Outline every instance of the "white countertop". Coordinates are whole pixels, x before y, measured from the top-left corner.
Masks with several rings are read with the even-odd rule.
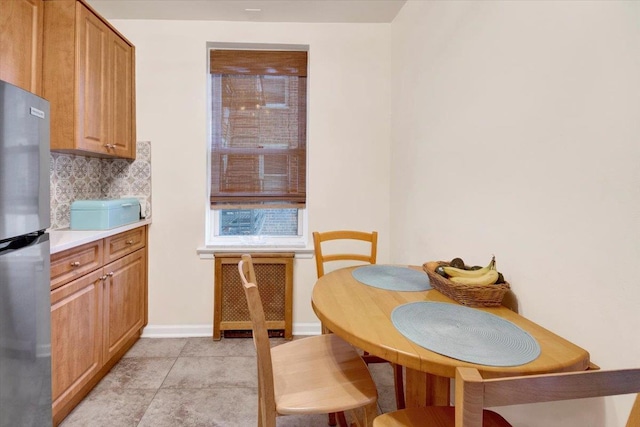
[[[98,230],[80,231],[67,229],[62,229],[48,230],[50,237],[50,253],[52,254],[76,247],[88,243],[114,235],[123,232],[142,226],[151,224],[151,219],[146,219],[119,227],[107,230]]]

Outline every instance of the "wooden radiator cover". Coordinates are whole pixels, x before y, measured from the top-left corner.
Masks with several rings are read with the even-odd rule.
[[[284,330],[284,337],[292,340],[292,317],[293,253],[251,253],[268,329],[273,330]],[[214,302],[213,339],[218,341],[221,337],[221,331],[246,331],[252,328],[244,291],[238,269],[238,263],[241,258],[242,253],[219,253],[214,255],[215,259],[214,284]]]

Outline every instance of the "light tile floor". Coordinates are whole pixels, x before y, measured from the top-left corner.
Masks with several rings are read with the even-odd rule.
[[[257,382],[255,352],[251,338],[233,338],[214,341],[210,338],[143,339],[139,340],[62,423],[61,427],[223,427],[249,427],[257,425]],[[378,387],[380,413],[395,410],[395,405],[392,370],[389,364],[372,364],[370,369]],[[313,416],[279,416],[276,423],[280,427],[327,427],[327,417],[323,415]],[[272,338],[272,345],[282,344],[284,339]]]

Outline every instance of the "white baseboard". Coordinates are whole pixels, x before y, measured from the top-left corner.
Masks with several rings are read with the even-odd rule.
[[[213,324],[203,324],[201,325],[148,325],[143,329],[142,338],[172,338],[195,337],[213,337]]]
[[[321,325],[318,321],[318,323],[293,323],[293,335],[298,336],[304,336],[321,335]]]
[[[143,329],[142,338],[175,338],[198,337],[213,337],[213,324],[195,325],[148,325]],[[301,336],[320,335],[321,331],[320,323],[294,323],[293,328],[293,334],[297,336]]]

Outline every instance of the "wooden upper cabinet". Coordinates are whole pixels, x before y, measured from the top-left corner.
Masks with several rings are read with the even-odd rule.
[[[77,59],[78,67],[76,71],[78,96],[76,135],[77,139],[77,147],[83,150],[98,152],[105,151],[109,144],[109,117],[108,113],[110,85],[107,66],[110,29],[96,16],[78,2],[77,7]]]
[[[136,152],[131,153],[131,141],[135,142],[135,116],[134,101],[135,97],[134,90],[134,47],[116,35],[112,33],[109,40],[110,70],[110,80],[112,84],[111,92],[112,96],[109,115],[112,121],[118,125],[112,127],[111,141],[114,146],[113,151],[120,157],[132,157]]]
[[[0,79],[8,82],[42,97],[42,53],[43,31],[43,0],[0,0]]]
[[[83,1],[77,0],[44,0],[44,20],[43,77],[44,97],[51,102],[51,150],[98,157],[135,158],[135,89],[134,75],[135,47],[121,35]]]

